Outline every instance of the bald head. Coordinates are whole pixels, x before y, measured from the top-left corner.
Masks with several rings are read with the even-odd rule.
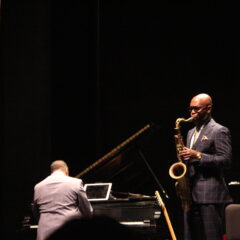
[[[51,163],[53,164],[50,165],[50,169],[52,173],[55,171],[59,170],[63,172],[67,175],[68,175],[68,167],[66,163],[67,162],[65,162],[62,160],[57,160]]]
[[[212,105],[212,99],[209,95],[205,93],[200,93],[202,94],[199,94],[193,97],[192,100],[193,102],[198,104],[199,105]]]

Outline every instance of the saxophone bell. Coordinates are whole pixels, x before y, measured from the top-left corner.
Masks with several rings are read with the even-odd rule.
[[[185,176],[186,172],[187,172],[187,168],[185,164],[181,162],[177,162],[177,163],[172,164],[169,170],[169,173],[170,177],[177,180],[178,179],[180,179]]]

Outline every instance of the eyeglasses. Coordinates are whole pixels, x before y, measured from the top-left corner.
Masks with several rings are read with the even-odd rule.
[[[208,107],[210,105],[207,105],[203,106],[191,106],[188,108],[189,110],[190,113],[193,109],[196,113],[197,112],[204,109]]]

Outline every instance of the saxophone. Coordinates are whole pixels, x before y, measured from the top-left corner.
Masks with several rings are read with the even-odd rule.
[[[175,139],[178,162],[173,164],[170,168],[169,170],[169,174],[173,179],[177,180],[175,184],[176,190],[178,196],[181,200],[182,202],[182,206],[183,210],[187,210],[190,208],[191,202],[190,189],[189,184],[189,180],[187,171],[187,167],[185,163],[183,163],[181,157],[179,156],[179,152],[183,150],[184,146],[184,144],[182,136],[180,130],[180,123],[183,122],[190,122],[194,119],[191,117],[187,119],[181,118],[177,118],[175,125],[175,130],[177,131],[176,135],[174,135]]]

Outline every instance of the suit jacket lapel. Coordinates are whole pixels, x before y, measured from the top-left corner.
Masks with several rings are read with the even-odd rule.
[[[200,133],[198,138],[194,144],[193,143],[192,149],[196,149],[199,144],[201,143],[203,136],[207,136],[209,131],[210,131],[215,122],[213,119],[211,119],[202,130]]]

